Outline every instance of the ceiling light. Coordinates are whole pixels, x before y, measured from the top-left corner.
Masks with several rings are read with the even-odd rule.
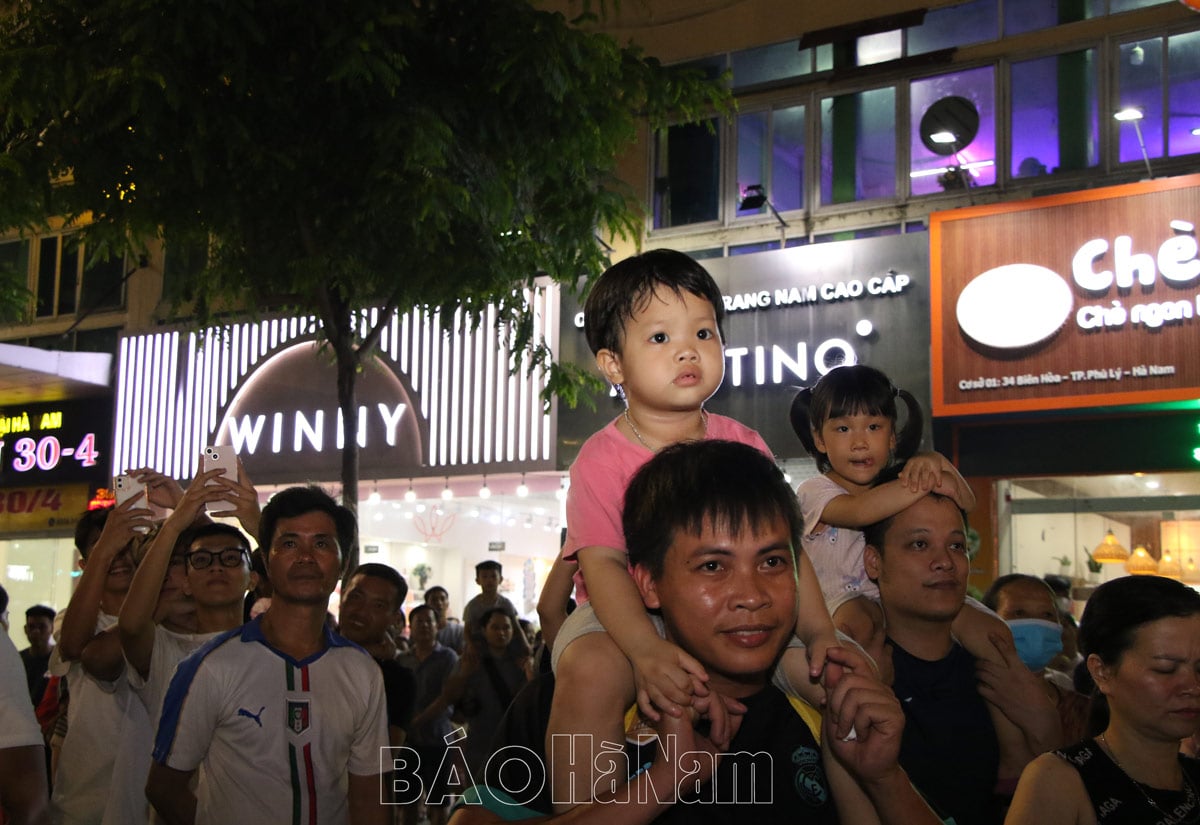
[[[521,481],[516,490],[516,495],[521,498],[529,497],[529,489],[525,482],[525,476],[522,472]]]
[[[404,495],[405,501],[410,503],[416,501],[417,497],[412,485],[412,481],[410,478],[410,483],[408,489]]]

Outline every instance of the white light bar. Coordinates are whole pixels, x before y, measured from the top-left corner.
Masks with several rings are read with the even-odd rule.
[[[428,430],[428,443],[423,445],[426,465],[435,468],[508,465],[554,464],[553,409],[543,409],[541,394],[549,377],[542,371],[508,373],[515,354],[510,351],[511,331],[496,328],[496,309],[488,305],[475,318],[460,310],[448,318],[424,308],[393,314],[380,339],[379,356],[407,380]],[[237,323],[196,332],[176,331],[122,337],[119,348],[113,473],[148,465],[174,478],[185,479],[195,476],[200,451],[215,438],[227,405],[272,355],[314,337],[321,324],[312,316]],[[559,287],[544,283],[525,294],[535,314],[535,340],[557,351]],[[356,316],[360,325],[379,317],[376,309]]]

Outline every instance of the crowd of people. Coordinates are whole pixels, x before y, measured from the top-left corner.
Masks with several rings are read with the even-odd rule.
[[[453,620],[447,588],[432,586],[406,615],[409,584],[397,570],[378,562],[345,569],[356,535],[355,515],[317,487],[285,488],[263,505],[245,474],[200,473],[186,489],[151,469],[134,471],[147,496],[84,515],[75,534],[82,572],[67,609],[31,608],[26,615],[27,651],[0,641],[0,807],[12,823],[373,823],[618,822],[1067,823],[1179,823],[1200,821],[1200,763],[1193,759],[1200,722],[1200,594],[1178,582],[1153,576],[1120,578],[1100,586],[1085,607],[1074,647],[1074,621],[1046,580],[1019,574],[1000,577],[979,602],[967,596],[969,485],[943,455],[917,452],[924,419],[916,400],[867,365],[839,366],[799,393],[790,411],[793,427],[821,473],[792,490],[757,432],[703,408],[724,377],[721,293],[701,266],[683,254],[658,249],[615,265],[593,286],[585,308],[587,337],[601,371],[624,399],[623,413],[585,443],[571,469],[564,548],[542,588],[540,643],[501,592],[504,571],[494,560],[476,566],[478,593]],[[237,523],[210,520],[206,508],[217,501]],[[341,583],[337,621],[326,608]]]

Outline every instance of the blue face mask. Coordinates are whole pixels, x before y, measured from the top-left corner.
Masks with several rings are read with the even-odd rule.
[[[1062,627],[1057,623],[1039,619],[1016,619],[1007,622],[1013,635],[1017,654],[1023,663],[1032,671],[1040,671],[1056,656],[1062,651]]]

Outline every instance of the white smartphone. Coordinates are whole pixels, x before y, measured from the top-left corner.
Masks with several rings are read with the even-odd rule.
[[[126,474],[120,474],[114,477],[113,486],[116,503],[119,506],[132,499],[142,497],[141,507],[150,508],[149,502],[145,499],[146,488],[144,484],[133,476]],[[149,526],[134,527],[135,532],[145,533],[149,531]]]
[[[207,472],[218,468],[222,470],[222,476],[236,482],[237,478],[237,458],[232,446],[206,446],[203,452],[202,471]],[[206,506],[208,512],[213,513],[230,511],[234,509],[234,504],[223,501],[209,502]]]

